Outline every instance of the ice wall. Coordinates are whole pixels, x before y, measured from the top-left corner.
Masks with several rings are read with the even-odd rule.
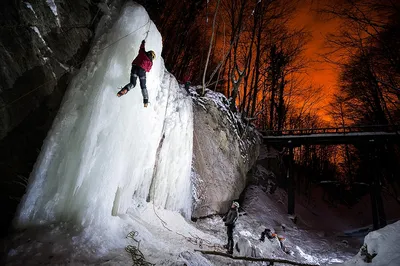
[[[166,71],[161,57],[162,37],[142,6],[132,3],[127,3],[111,28],[97,39],[85,63],[70,85],[54,123],[45,141],[31,177],[27,192],[20,205],[15,224],[20,227],[58,222],[70,222],[84,227],[111,223],[130,208],[139,208],[149,202],[160,207],[178,211],[189,217],[191,208],[190,182],[193,124],[191,100],[179,86],[175,78]],[[116,97],[117,90],[129,81],[131,62],[138,52],[141,41],[145,38],[147,30],[146,50],[154,50],[157,56],[152,69],[147,75],[147,84],[149,95],[149,107],[143,107],[139,84],[126,95],[120,98]]]

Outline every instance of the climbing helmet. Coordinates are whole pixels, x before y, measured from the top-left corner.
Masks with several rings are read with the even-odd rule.
[[[148,55],[152,57],[152,58],[150,59],[155,60],[156,56],[155,52],[151,50],[148,52]]]

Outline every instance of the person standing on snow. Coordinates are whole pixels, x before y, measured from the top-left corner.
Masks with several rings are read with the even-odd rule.
[[[190,72],[186,74],[183,78],[182,82],[184,85],[184,87],[186,91],[188,94],[189,95],[190,95],[190,91],[189,90],[191,83],[190,81],[192,76],[192,72],[190,70]]]
[[[235,223],[237,220],[239,215],[238,213],[239,203],[235,201],[233,201],[233,202],[230,209],[227,214],[223,217],[223,221],[224,221],[227,228],[228,244],[223,247],[227,248],[229,254],[233,254],[234,241],[233,240],[233,231],[235,227]]]
[[[151,69],[153,64],[153,60],[155,60],[155,52],[151,50],[146,52],[145,49],[145,40],[143,40],[140,47],[138,56],[133,60],[132,65],[130,77],[130,82],[121,89],[117,94],[118,98],[124,95],[129,92],[128,91],[136,86],[137,77],[139,77],[140,84],[143,98],[144,107],[148,107],[148,92],[146,86],[146,72],[149,72]]]

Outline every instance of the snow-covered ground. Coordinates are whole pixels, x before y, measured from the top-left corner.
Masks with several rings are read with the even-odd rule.
[[[27,193],[21,203],[14,223],[20,230],[13,240],[8,255],[8,265],[94,265],[140,265],[138,257],[133,261],[131,255],[124,249],[130,245],[130,252],[141,251],[146,261],[159,265],[247,265],[242,261],[211,255],[202,255],[194,249],[219,249],[226,241],[225,228],[219,215],[194,222],[189,220],[191,209],[191,168],[193,127],[192,100],[165,69],[161,56],[162,43],[161,36],[143,8],[137,4],[127,3],[120,14],[113,8],[100,25],[112,25],[112,28],[97,29],[98,37],[84,66],[72,82],[53,126],[47,137],[31,177]],[[239,218],[234,239],[244,245],[250,243],[260,256],[282,258],[304,262],[323,264],[342,262],[349,259],[357,253],[357,247],[340,239],[296,226],[287,216],[281,198],[284,194],[280,191],[272,197],[257,187],[250,187],[246,193],[242,209],[247,213]],[[143,109],[141,92],[138,85],[124,97],[118,99],[115,94],[121,86],[128,82],[131,62],[136,55],[141,41],[148,31],[146,49],[153,49],[157,55],[153,68],[147,75],[150,106]],[[399,235],[400,227],[399,223],[371,236],[367,239],[369,252],[376,252],[379,263],[385,262],[385,258],[398,262],[399,245],[393,245],[395,234]],[[277,242],[258,240],[264,228],[270,228],[286,238],[284,242],[291,254],[284,253]],[[354,265],[364,265],[357,255]]]
[[[359,245],[350,246],[348,242],[334,236],[327,236],[320,232],[313,231],[297,225],[290,219],[286,213],[286,208],[282,203],[280,196],[267,194],[261,188],[254,186],[250,186],[246,191],[242,208],[245,214],[240,216],[236,229],[236,239],[243,237],[249,239],[252,244],[261,250],[263,256],[268,257],[282,258],[315,264],[328,264],[342,262],[352,257],[357,252]],[[259,241],[262,231],[267,228],[275,232],[280,236],[286,238],[283,242],[291,254],[285,254],[276,242],[267,240],[264,243]],[[223,239],[226,238],[224,229],[219,217],[214,217],[200,222],[207,231],[207,224],[214,224],[214,230],[219,227],[219,237]],[[285,194],[278,189],[276,194]]]

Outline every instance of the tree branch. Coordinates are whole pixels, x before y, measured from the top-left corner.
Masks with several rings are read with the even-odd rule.
[[[258,258],[239,256],[233,256],[229,254],[221,252],[208,250],[194,250],[203,254],[214,255],[216,255],[226,257],[236,260],[256,261],[263,261],[275,263],[284,263],[293,265],[304,266],[317,266],[317,264],[302,263],[284,259],[272,258]]]

